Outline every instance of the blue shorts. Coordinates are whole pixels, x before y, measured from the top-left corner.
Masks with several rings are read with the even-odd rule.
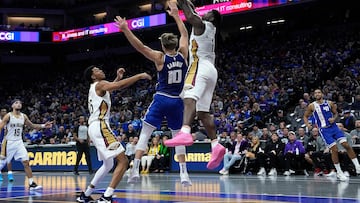
[[[330,147],[334,146],[338,140],[345,140],[346,142],[346,136],[345,138],[344,134],[339,128],[336,124],[332,124],[332,125],[326,128],[320,128],[319,130],[320,134],[324,140],[326,144]]]
[[[174,97],[174,98],[167,96],[159,94],[155,94],[152,102],[148,108],[148,109],[144,117],[143,121],[159,129],[164,118],[165,119],[167,120],[167,126],[172,130],[178,130],[182,127],[183,117],[183,111],[184,107],[183,100],[179,97]]]

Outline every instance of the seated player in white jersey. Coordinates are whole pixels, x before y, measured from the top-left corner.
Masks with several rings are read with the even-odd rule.
[[[118,27],[122,30],[129,41],[135,49],[154,62],[158,75],[158,81],[154,98],[147,111],[143,119],[143,126],[141,130],[140,137],[136,149],[134,164],[128,179],[129,184],[136,182],[140,179],[139,172],[139,167],[141,158],[145,151],[151,135],[154,130],[160,127],[163,119],[167,119],[168,126],[174,136],[180,129],[182,124],[183,108],[183,102],[179,95],[181,94],[184,84],[185,75],[188,68],[187,64],[188,52],[188,33],[182,21],[179,16],[177,6],[175,2],[169,2],[170,11],[168,11],[169,15],[173,17],[176,23],[180,33],[180,39],[172,33],[163,33],[159,39],[161,43],[163,52],[154,50],[146,46],[131,32],[125,19],[117,16],[115,20]],[[180,175],[180,180],[183,186],[187,187],[192,185],[188,175],[185,159],[186,150],[184,146],[176,146],[175,152],[179,161]],[[175,48],[179,45],[178,49]]]
[[[320,134],[331,151],[331,157],[334,165],[337,171],[337,176],[341,181],[345,181],[349,178],[343,173],[339,163],[338,150],[336,143],[338,142],[345,148],[347,152],[349,157],[352,161],[355,166],[357,174],[360,174],[360,166],[358,160],[354,151],[348,144],[343,132],[339,128],[336,124],[336,120],[338,116],[337,108],[336,104],[331,101],[323,99],[323,95],[322,90],[316,89],[314,92],[315,101],[309,104],[304,114],[304,122],[310,130],[312,127],[309,122],[309,118],[312,114],[315,120],[315,124],[319,129]]]
[[[180,132],[175,135],[175,137],[164,142],[165,145],[171,147],[182,145],[189,146],[193,144],[193,139],[191,133],[191,126],[196,115],[203,124],[208,136],[211,140],[211,150],[212,148],[211,158],[207,165],[207,168],[212,169],[218,167],[223,159],[225,152],[225,147],[218,143],[214,121],[213,117],[210,113],[210,107],[214,91],[216,86],[218,75],[215,65],[215,44],[217,28],[220,26],[222,17],[217,10],[212,10],[204,14],[202,18],[196,13],[193,4],[187,0],[178,0],[179,7],[183,9],[186,19],[192,26],[192,30],[190,38],[190,57],[189,70],[186,77],[184,89],[184,109],[183,124]]]
[[[90,114],[88,121],[88,133],[90,138],[97,150],[98,159],[103,162],[102,166],[98,169],[85,192],[82,192],[76,200],[78,202],[93,202],[91,195],[94,190],[95,186],[104,178],[113,167],[115,158],[117,164],[114,170],[111,181],[108,187],[100,198],[95,201],[98,203],[112,203],[112,196],[115,189],[121,180],[128,166],[128,161],[126,156],[124,147],[118,142],[115,135],[111,129],[109,121],[110,116],[111,102],[110,93],[111,91],[123,89],[142,79],[151,79],[151,76],[145,73],[138,74],[128,78],[122,79],[125,70],[122,68],[118,69],[116,79],[112,82],[107,81],[104,72],[99,68],[93,65],[87,68],[84,72],[85,79],[91,83],[89,90],[88,103],[88,107]]]
[[[7,131],[3,143],[6,158],[0,161],[0,170],[2,170],[6,163],[10,163],[13,158],[17,161],[21,161],[24,167],[25,172],[29,182],[29,190],[35,190],[40,189],[43,187],[36,184],[34,180],[31,168],[29,164],[29,158],[28,153],[23,142],[23,129],[24,125],[34,128],[38,129],[43,128],[52,128],[52,122],[47,122],[44,124],[34,124],[29,120],[28,116],[20,111],[22,108],[22,102],[18,99],[14,99],[11,104],[12,112],[10,112],[5,115],[0,123],[0,131],[6,126]]]

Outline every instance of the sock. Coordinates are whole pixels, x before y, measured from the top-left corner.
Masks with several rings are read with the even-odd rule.
[[[190,133],[191,132],[191,128],[188,126],[182,126],[181,131],[182,132],[186,133]]]
[[[90,186],[88,186],[85,192],[85,196],[87,196],[87,197],[91,195],[93,193],[94,189],[95,188],[91,188]]]
[[[104,197],[111,197],[113,195],[114,189],[110,187],[108,187],[104,193]]]
[[[179,163],[180,173],[180,174],[185,173],[187,173],[187,168],[186,163]]]
[[[30,185],[34,182],[33,179],[34,178],[29,178],[29,185]]]
[[[352,161],[355,166],[355,168],[359,168],[360,167],[358,159],[356,157],[352,159]]]
[[[8,171],[8,174],[12,174],[12,171]]]
[[[336,169],[337,173],[343,173],[342,169],[341,168],[339,162],[338,164],[334,164],[334,165]]]
[[[133,170],[135,171],[139,171],[140,161],[140,159],[136,159],[136,157],[133,162]]]
[[[211,141],[211,148],[213,148],[218,144],[218,140],[215,140]]]

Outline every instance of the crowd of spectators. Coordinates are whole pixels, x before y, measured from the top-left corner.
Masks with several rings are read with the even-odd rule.
[[[345,24],[318,29],[273,33],[269,35],[254,36],[245,41],[241,40],[241,36],[230,36],[224,40],[217,52],[217,65],[219,73],[219,78],[211,107],[214,117],[219,140],[226,140],[241,132],[244,136],[250,133],[262,140],[269,140],[274,131],[280,138],[287,137],[290,131],[305,131],[306,136],[310,136],[306,129],[302,129],[302,116],[306,107],[312,100],[312,89],[322,87],[325,98],[336,102],[342,119],[337,122],[343,123],[346,132],[355,131],[355,120],[359,119],[360,103],[360,67],[359,42],[357,38],[360,26],[356,24]],[[53,78],[20,85],[21,89],[16,91],[4,91],[0,100],[0,106],[10,110],[9,105],[11,100],[18,96],[23,102],[23,110],[34,123],[42,123],[48,120],[54,120],[53,129],[41,131],[33,131],[25,130],[25,141],[29,144],[65,144],[72,141],[72,131],[78,124],[77,118],[82,115],[88,117],[87,104],[88,85],[82,81],[82,71],[76,71],[69,73],[65,71]],[[130,137],[137,137],[141,128],[141,120],[151,100],[156,85],[154,81],[142,81],[127,90],[113,92],[111,96],[113,105],[111,110],[110,123],[113,130],[122,142],[126,143]],[[110,79],[119,64],[123,64],[130,56],[109,56],[98,63],[103,63]],[[152,66],[145,58],[125,65],[126,72],[128,76]],[[206,135],[200,123],[195,122],[193,126],[195,140],[206,140]],[[163,134],[168,135],[165,121],[163,126],[158,129]]]

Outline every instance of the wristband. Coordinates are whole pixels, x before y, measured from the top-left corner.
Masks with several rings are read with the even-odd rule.
[[[41,128],[45,128],[45,124],[41,124],[41,126],[40,124]]]

